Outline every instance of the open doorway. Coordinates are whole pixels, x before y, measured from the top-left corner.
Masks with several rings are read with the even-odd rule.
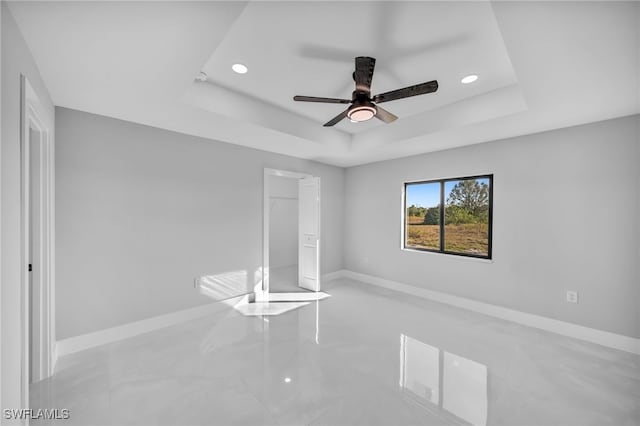
[[[264,178],[264,206],[263,291],[267,293],[282,293],[320,291],[320,245],[320,179],[307,174],[270,169],[265,169]]]
[[[22,390],[25,406],[28,406],[28,385],[53,375],[54,361],[53,284],[53,173],[54,155],[49,130],[45,126],[40,114],[40,102],[26,77],[22,76],[21,110],[21,189],[22,193],[21,220],[22,249],[21,253],[22,277],[21,282],[22,310]]]
[[[298,181],[295,179],[271,175],[269,185],[269,262],[270,292],[293,292],[306,290],[299,287],[298,282],[298,228],[299,224],[298,217],[299,200],[298,193]]]

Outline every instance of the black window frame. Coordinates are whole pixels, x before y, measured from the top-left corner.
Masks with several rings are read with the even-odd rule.
[[[402,247],[405,250],[421,251],[482,259],[492,260],[492,242],[493,220],[493,174],[486,174],[484,175],[479,175],[460,177],[407,182],[404,182],[402,226],[403,230]],[[487,255],[480,255],[468,253],[463,253],[445,250],[445,182],[467,180],[473,180],[475,179],[489,179],[489,185],[488,235]],[[427,184],[432,184],[435,183],[440,183],[440,192],[439,233],[439,239],[440,249],[435,249],[407,246],[407,234],[408,230],[407,217],[407,187],[412,185]]]

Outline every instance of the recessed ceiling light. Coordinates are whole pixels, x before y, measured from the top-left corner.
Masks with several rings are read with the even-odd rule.
[[[461,83],[465,84],[469,84],[475,82],[478,78],[478,76],[474,74],[470,75],[468,75],[461,79]]]
[[[285,377],[284,381],[285,383],[289,383],[291,382],[291,378],[289,377]]]
[[[244,64],[237,63],[232,65],[232,70],[237,73],[239,74],[243,74],[247,73],[248,69]]]

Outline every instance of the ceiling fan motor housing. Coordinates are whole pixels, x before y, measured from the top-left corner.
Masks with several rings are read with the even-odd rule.
[[[369,101],[371,100],[370,93],[371,92],[363,91],[356,90],[352,92],[352,101],[354,102],[361,101],[359,102]]]

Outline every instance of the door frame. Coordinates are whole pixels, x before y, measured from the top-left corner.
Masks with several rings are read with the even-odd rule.
[[[38,309],[39,324],[37,328],[39,344],[38,352],[31,354],[33,361],[37,363],[38,377],[33,377],[34,380],[41,380],[52,375],[55,367],[55,349],[54,256],[55,252],[54,237],[54,148],[51,129],[47,128],[42,119],[42,104],[26,76],[21,75],[21,116],[20,139],[21,175],[21,249],[20,257],[21,267],[21,378],[23,406],[29,407],[29,385],[31,381],[30,348],[29,332],[31,324],[30,309],[31,294],[28,269],[31,238],[30,233],[30,180],[31,174],[30,129],[35,130],[39,137],[35,142],[39,144],[40,154],[39,168],[40,188],[40,223],[38,235],[40,255],[39,305],[33,309]]]
[[[269,168],[265,168],[263,178],[263,251],[262,274],[262,278],[261,295],[256,291],[256,300],[264,300],[268,297],[269,289],[269,226],[270,222],[269,181],[270,176],[290,178],[298,180],[305,178],[309,178],[314,177],[310,174]]]

